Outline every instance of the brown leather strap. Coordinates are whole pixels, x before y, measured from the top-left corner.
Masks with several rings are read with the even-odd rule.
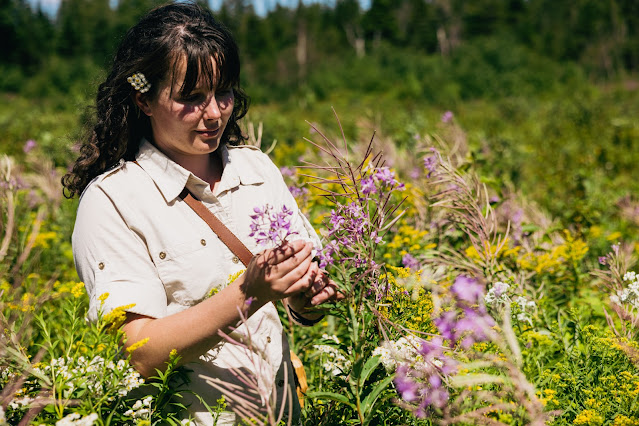
[[[218,236],[223,243],[236,255],[246,267],[254,255],[251,252],[232,231],[229,230],[203,203],[193,197],[189,190],[185,187],[180,196],[194,211],[199,216],[203,219]]]
[[[239,259],[246,267],[254,255],[252,253],[241,241],[241,240],[220,221],[203,203],[195,198],[185,186],[180,196],[192,209],[199,216],[207,223],[212,230],[220,239]],[[141,167],[137,161],[132,161],[137,165]]]

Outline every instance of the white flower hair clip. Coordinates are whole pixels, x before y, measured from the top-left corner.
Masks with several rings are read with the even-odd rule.
[[[151,88],[151,84],[145,78],[144,74],[138,72],[127,78],[127,81],[133,86],[135,90],[139,91],[141,93],[145,93]]]

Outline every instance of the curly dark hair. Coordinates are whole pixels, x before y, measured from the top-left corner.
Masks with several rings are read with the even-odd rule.
[[[153,99],[158,93],[159,83],[170,77],[174,84],[180,64],[186,63],[186,69],[179,96],[187,97],[201,81],[208,85],[209,91],[218,87],[232,89],[235,97],[234,108],[220,142],[236,145],[246,140],[241,131],[238,122],[248,111],[249,99],[240,87],[240,59],[237,45],[228,29],[214,19],[210,11],[194,3],[181,2],[168,4],[153,9],[126,33],[115,54],[111,70],[105,81],[98,88],[95,111],[96,121],[88,130],[88,135],[80,149],[80,154],[71,171],[62,178],[65,196],[71,198],[82,193],[91,180],[122,160],[133,160],[139,149],[140,142],[143,137],[152,140],[150,119],[139,110],[133,99],[135,89],[126,79],[135,73],[143,73],[151,86],[150,90],[142,95]]]

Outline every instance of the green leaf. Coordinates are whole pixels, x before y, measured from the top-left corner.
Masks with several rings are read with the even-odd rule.
[[[372,373],[381,362],[381,358],[378,354],[369,358],[366,362],[361,372],[360,381],[362,384],[366,382]]]
[[[364,399],[361,405],[363,412],[366,418],[372,411],[372,409],[381,392],[385,390],[392,381],[395,375],[391,375],[378,382],[376,386],[372,390]]]
[[[331,392],[321,391],[316,392],[311,392],[306,395],[310,399],[328,399],[347,405],[354,410],[356,410],[356,406],[349,400],[347,396]]]

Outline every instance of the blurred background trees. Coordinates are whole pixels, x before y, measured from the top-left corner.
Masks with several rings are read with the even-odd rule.
[[[242,52],[242,82],[253,103],[246,124],[264,123],[263,141],[277,141],[281,152],[299,156],[304,152],[294,144],[309,132],[306,121],[332,123],[332,106],[338,111],[348,138],[369,138],[374,129],[386,149],[412,150],[428,134],[439,132],[441,114],[449,109],[468,134],[452,138],[464,143],[483,174],[520,190],[569,223],[588,223],[607,213],[611,201],[639,193],[639,182],[634,178],[639,157],[639,78],[639,1],[633,0],[373,0],[363,9],[360,0],[305,1],[265,1],[271,8],[258,14],[255,0],[224,0],[213,13],[233,31]],[[65,166],[75,154],[83,126],[91,120],[93,98],[120,38],[144,13],[164,0],[62,0],[54,16],[40,9],[38,0],[0,0],[0,133],[3,153],[21,156],[25,140],[37,140],[58,166]]]
[[[300,1],[295,8],[277,4],[264,15],[258,15],[250,0],[227,0],[215,13],[235,34],[244,56],[245,82],[279,89],[276,96],[286,96],[294,89],[308,85],[314,71],[326,65],[353,64],[353,57],[367,65],[356,68],[360,71],[368,69],[371,62],[380,65],[389,54],[395,59],[405,53],[410,57],[439,56],[462,62],[460,51],[478,58],[497,71],[514,65],[510,57],[513,50],[528,57],[545,58],[559,62],[575,62],[592,80],[612,79],[636,72],[639,64],[639,3],[633,0],[584,0],[566,1],[538,0],[374,0],[365,11],[356,0],[338,0],[331,2],[306,4]],[[5,77],[0,80],[0,91],[24,90],[24,80],[42,72],[60,74],[50,80],[65,88],[91,70],[104,68],[123,33],[145,12],[163,1],[155,0],[62,0],[56,15],[51,17],[25,0],[0,0],[0,69]],[[411,65],[401,60],[392,64],[400,68]],[[471,93],[462,90],[462,97],[475,96]]]

